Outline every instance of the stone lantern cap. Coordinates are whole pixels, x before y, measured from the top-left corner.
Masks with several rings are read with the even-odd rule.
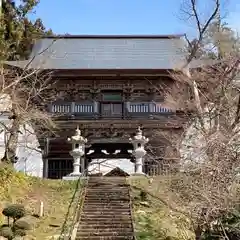
[[[139,126],[137,130],[136,135],[132,138],[134,139],[131,138],[128,140],[133,141],[143,141],[147,143],[149,140],[149,139],[144,136],[143,137],[143,133],[140,126]]]
[[[69,141],[67,142],[74,143],[87,143],[87,139],[82,136],[81,133],[81,131],[78,126],[75,131],[75,135],[74,135],[67,139]]]

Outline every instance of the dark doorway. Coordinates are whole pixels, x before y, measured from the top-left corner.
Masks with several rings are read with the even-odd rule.
[[[123,116],[123,105],[122,92],[120,91],[103,91],[102,94],[102,99],[100,105],[101,112],[101,116],[104,118],[122,118]]]
[[[62,179],[62,177],[67,175],[71,173],[73,170],[73,161],[69,159],[49,159],[48,162],[48,178],[53,179]]]
[[[121,103],[101,103],[101,116],[104,118],[122,118],[123,114],[123,104]]]

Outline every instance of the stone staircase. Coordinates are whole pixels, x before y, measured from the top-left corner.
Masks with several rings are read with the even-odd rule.
[[[90,177],[87,188],[83,207],[80,218],[80,223],[77,231],[76,240],[131,240],[135,239],[134,234],[130,202],[129,186],[127,185],[124,177]]]

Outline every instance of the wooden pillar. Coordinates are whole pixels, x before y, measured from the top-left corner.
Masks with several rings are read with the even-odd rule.
[[[48,178],[48,161],[49,145],[49,138],[45,138],[44,141],[44,145],[43,160],[43,178]]]
[[[43,178],[48,178],[48,158],[43,158]]]

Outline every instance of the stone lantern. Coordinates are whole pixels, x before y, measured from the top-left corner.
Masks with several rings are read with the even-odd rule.
[[[140,127],[139,126],[136,135],[132,138],[129,139],[130,141],[133,145],[133,149],[134,149],[132,153],[134,155],[135,159],[135,174],[144,174],[143,171],[143,158],[146,154],[146,150],[144,149],[145,145],[145,144],[149,142],[149,139],[144,136],[143,137],[142,131]]]
[[[73,172],[68,176],[81,176],[84,170],[84,159],[83,157],[85,153],[85,144],[87,143],[87,139],[82,136],[79,127],[77,127],[77,128],[75,131],[75,135],[74,135],[70,138],[67,139],[69,143],[73,144],[72,145],[72,149],[70,152],[70,154],[73,158]],[[81,166],[81,170],[80,172],[80,168]]]

